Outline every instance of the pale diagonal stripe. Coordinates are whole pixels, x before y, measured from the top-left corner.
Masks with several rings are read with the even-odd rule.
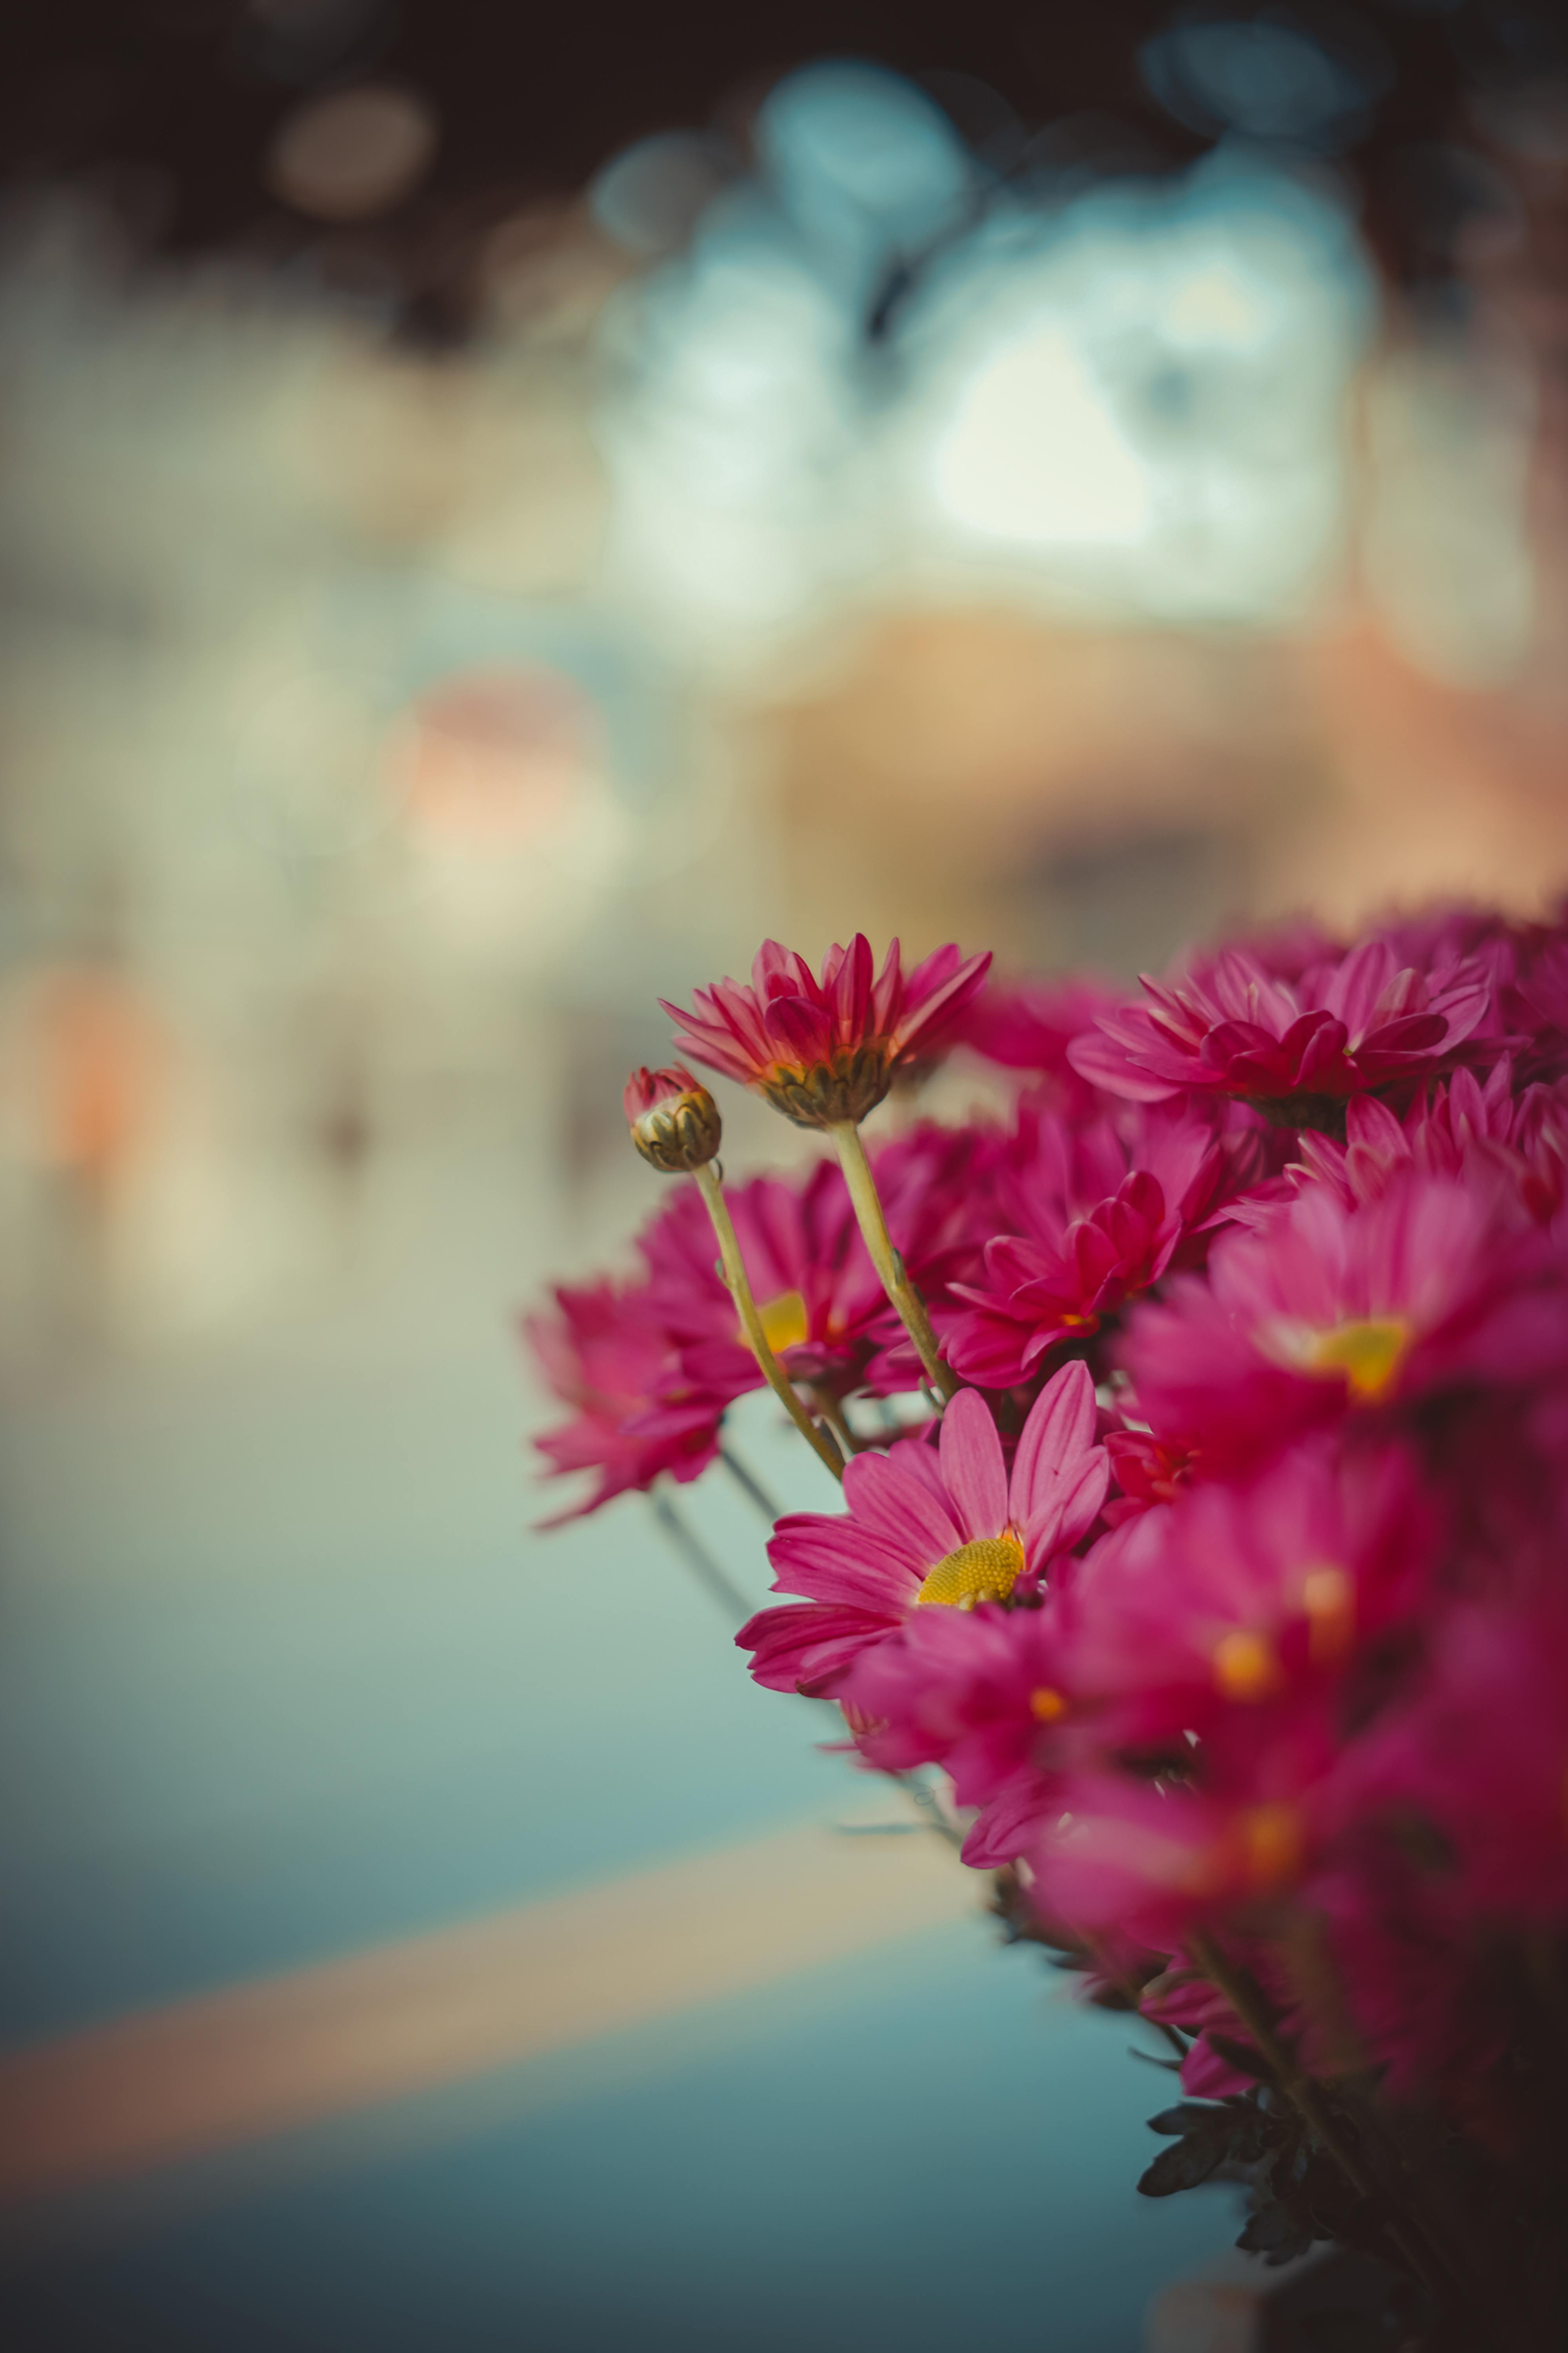
[[[181,2002],[0,2056],[0,2198],[26,2200],[132,2174],[374,2106],[637,2026],[955,1918],[977,1905],[978,1883],[933,1836],[850,1837],[813,1825],[679,1861],[328,1962]]]

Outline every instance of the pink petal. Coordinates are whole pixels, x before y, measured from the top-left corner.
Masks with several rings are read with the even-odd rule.
[[[1123,1098],[1152,1103],[1171,1099],[1180,1092],[1179,1084],[1155,1076],[1133,1064],[1124,1050],[1108,1037],[1090,1032],[1071,1039],[1067,1050],[1067,1060],[1075,1071],[1093,1084]]]
[[[891,1034],[895,1014],[902,996],[901,954],[900,939],[895,936],[890,941],[882,969],[874,986],[871,1005],[871,1027],[873,1034],[883,1036]]]
[[[1076,1469],[1093,1444],[1096,1417],[1094,1388],[1087,1366],[1079,1360],[1064,1366],[1045,1386],[1026,1419],[1016,1454],[1011,1482],[1010,1510],[1014,1523],[1023,1525],[1066,1471]]]
[[[1025,1528],[1026,1552],[1031,1566],[1037,1566],[1053,1551],[1071,1547],[1089,1531],[1101,1509],[1109,1485],[1110,1460],[1103,1448],[1094,1449],[1077,1475],[1068,1473],[1059,1485],[1058,1492],[1034,1513]]]
[[[965,1388],[951,1400],[943,1414],[940,1441],[942,1475],[958,1518],[963,1540],[999,1535],[1008,1518],[1008,1486],[1000,1440],[991,1412],[976,1390]]]
[[[1395,976],[1394,956],[1387,943],[1374,938],[1350,951],[1336,968],[1323,996],[1324,1009],[1338,1018],[1351,1035],[1359,1038],[1373,1017],[1380,998]]]
[[[803,997],[780,997],[769,1004],[765,1017],[766,1028],[777,1059],[805,1066],[830,1060],[833,1049],[832,1019],[824,1010]]]
[[[979,993],[993,959],[988,950],[962,962],[949,973],[942,969],[946,952],[940,949],[915,969],[903,988],[904,1008],[895,1034],[900,1049],[908,1049],[939,1027]]]
[[[868,1033],[875,967],[871,949],[864,934],[856,934],[829,985],[825,975],[825,993],[830,1000],[832,1030],[836,1043],[858,1044]]]
[[[963,1540],[952,1514],[918,1476],[890,1456],[874,1452],[858,1455],[845,1469],[844,1493],[853,1517],[896,1547],[911,1564],[925,1568],[942,1558]]]

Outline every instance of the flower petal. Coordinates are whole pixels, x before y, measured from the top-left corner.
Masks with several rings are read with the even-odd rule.
[[[1008,1519],[1008,1487],[1001,1443],[990,1409],[975,1389],[963,1389],[950,1401],[943,1414],[940,1441],[940,1460],[943,1481],[952,1503],[963,1541],[999,1535]]]
[[[1011,1481],[1010,1509],[1015,1523],[1023,1525],[1066,1471],[1076,1469],[1093,1445],[1096,1409],[1093,1384],[1085,1364],[1076,1360],[1063,1366],[1044,1387],[1026,1420],[1016,1451]]]
[[[891,1455],[871,1452],[858,1455],[845,1469],[844,1493],[853,1517],[885,1539],[905,1557],[923,1569],[936,1563],[963,1541],[953,1514],[919,1476]]]

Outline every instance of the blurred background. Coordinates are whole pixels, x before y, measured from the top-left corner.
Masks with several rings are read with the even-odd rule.
[[[983,1888],[820,1742],[816,1713],[753,1692],[716,1609],[635,1497],[550,1535],[523,1437],[552,1418],[511,1325],[547,1281],[616,1263],[659,1191],[626,1147],[620,1082],[667,1037],[652,999],[745,965],[760,936],[992,945],[1005,966],[1134,973],[1225,922],[1310,911],[1337,923],[1436,893],[1542,908],[1568,883],[1568,25],[1546,0],[1248,0],[731,11],[508,10],[476,0],[67,0],[7,12],[0,124],[0,2306],[18,2348],[945,2348],[981,2330],[1070,2353],[1133,2353],[1150,2294],[1235,2233],[1227,2192],[1153,2207],[1132,2195],[1164,2085],[980,1916]],[[736,1582],[763,1593],[762,1522],[710,1481],[691,1515]],[[752,1399],[738,1432],[752,1466],[795,1505],[821,1476]],[[798,1157],[799,1138],[731,1099],[730,1166]]]

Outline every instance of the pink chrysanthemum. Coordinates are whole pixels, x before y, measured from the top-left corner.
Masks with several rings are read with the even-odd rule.
[[[776,1590],[806,1598],[753,1616],[736,1639],[753,1654],[752,1673],[770,1689],[826,1691],[861,1652],[900,1627],[918,1605],[944,1604],[964,1610],[1037,1585],[1054,1556],[1078,1542],[1091,1526],[1104,1496],[1109,1472],[1103,1449],[1094,1443],[1096,1404],[1087,1370],[1076,1363],[1063,1368],[1042,1390],[1019,1438],[1009,1478],[997,1430],[983,1399],[973,1391],[959,1392],[942,1416],[939,1451],[917,1440],[855,1458],[845,1472],[846,1515],[791,1514],[779,1521],[768,1547]]]
[[[799,1125],[817,1127],[862,1118],[886,1095],[896,1070],[931,1055],[981,987],[991,960],[988,953],[964,959],[955,945],[942,946],[905,976],[896,938],[878,975],[868,939],[858,934],[847,949],[834,944],[825,960],[820,982],[802,955],[765,941],[755,957],[750,987],[728,979],[696,991],[694,1011],[663,1004],[678,1026],[677,1042],[699,1061],[758,1091]]]
[[[1192,1453],[1179,1446],[1167,1444],[1151,1431],[1137,1428],[1107,1429],[1104,1439],[1114,1484],[1120,1492],[1108,1502],[1103,1511],[1108,1525],[1114,1527],[1156,1505],[1173,1502],[1188,1484],[1193,1468]]]
[[[580,1288],[561,1286],[553,1293],[554,1309],[525,1317],[521,1330],[553,1395],[574,1409],[571,1419],[533,1441],[557,1477],[589,1471],[598,1475],[586,1498],[543,1525],[552,1525],[597,1509],[624,1491],[647,1489],[663,1473],[683,1483],[700,1475],[716,1456],[721,1402],[695,1395],[681,1382],[671,1343],[647,1289],[601,1282]],[[657,1428],[635,1426],[656,1407]]]
[[[1382,1822],[1441,1861],[1434,1871],[1435,1891],[1455,1926],[1468,1922],[1538,1926],[1568,1914],[1568,1598],[1559,1590],[1528,1603],[1461,1605],[1439,1619],[1426,1663],[1405,1704],[1392,1708],[1344,1760],[1337,1794],[1346,1826]]]
[[[862,1652],[835,1691],[851,1720],[863,1725],[856,1745],[870,1763],[895,1772],[927,1762],[944,1766],[958,1806],[981,1810],[963,1848],[964,1862],[976,1868],[1006,1866],[1027,1847],[1049,1805],[1065,1761],[1081,1740],[1059,1616],[1049,1596],[1043,1608],[1005,1611],[995,1609],[914,1610],[897,1633]]]
[[[1453,1385],[1486,1381],[1517,1387],[1561,1368],[1568,1356],[1568,1322],[1560,1266],[1541,1239],[1500,1219],[1489,1196],[1449,1180],[1411,1174],[1393,1182],[1376,1201],[1350,1209],[1325,1187],[1312,1187],[1259,1232],[1226,1237],[1211,1252],[1207,1279],[1176,1277],[1168,1300],[1142,1304],[1133,1314],[1123,1350],[1143,1415],[1162,1437],[1191,1446],[1209,1469],[1258,1458],[1294,1432],[1353,1410],[1404,1404]]]
[[[1111,1092],[1152,1103],[1190,1089],[1246,1096],[1288,1124],[1324,1124],[1336,1103],[1354,1094],[1438,1075],[1488,1016],[1490,1000],[1486,969],[1475,959],[1436,967],[1426,975],[1400,965],[1387,941],[1376,937],[1290,981],[1271,973],[1258,955],[1228,948],[1167,984],[1144,977],[1149,1005],[1131,1005],[1099,1018],[1099,1035],[1074,1040],[1068,1056],[1081,1075]]]
[[[1213,1738],[1235,1710],[1246,1715],[1347,1674],[1363,1648],[1410,1607],[1421,1589],[1429,1553],[1429,1519],[1411,1462],[1396,1447],[1342,1455],[1319,1440],[1297,1447],[1242,1486],[1200,1482],[1164,1508],[1153,1507],[1103,1538],[1079,1565],[1073,1585],[1068,1672],[1100,1722],[1107,1747],[1182,1756],[1189,1735]]]
[[[1056,1812],[1042,1823],[1027,1857],[1034,1877],[1034,1899],[1043,1917],[1094,1933],[1109,1928],[1158,1949],[1173,1950],[1194,1925],[1255,1919],[1294,1892],[1319,1849],[1321,1789],[1333,1755],[1331,1727],[1320,1709],[1293,1723],[1275,1718],[1258,1725],[1247,1766],[1205,1787],[1143,1778],[1103,1765],[1066,1775],[1055,1792]]]
[[[1519,1096],[1512,1092],[1513,1065],[1506,1055],[1482,1082],[1466,1070],[1410,1106],[1402,1121],[1374,1097],[1356,1098],[1348,1108],[1345,1140],[1303,1131],[1298,1165],[1242,1213],[1240,1221],[1265,1225],[1278,1202],[1316,1183],[1331,1187],[1347,1207],[1376,1201],[1395,1181],[1413,1172],[1462,1181],[1527,1220],[1548,1227],[1561,1211],[1568,1187],[1568,1083],[1531,1085]]]
[[[725,1196],[765,1335],[792,1380],[827,1385],[840,1397],[864,1387],[882,1396],[913,1388],[921,1378],[918,1359],[872,1266],[841,1169],[835,1162],[819,1162],[800,1181],[765,1176],[726,1188]],[[679,1356],[682,1382],[726,1401],[762,1385],[762,1374],[741,1330],[732,1300],[717,1269],[711,1229],[705,1207],[693,1189],[683,1187],[639,1237],[639,1249],[649,1270],[651,1299]],[[919,1130],[878,1152],[874,1162],[894,1239],[918,1280],[947,1245],[963,1207],[952,1139],[939,1131]]]
[[[1022,1105],[1013,1144],[992,1178],[995,1235],[985,1246],[981,1281],[953,1285],[954,1308],[938,1318],[950,1360],[963,1377],[994,1388],[1029,1379],[1051,1347],[1080,1344],[1099,1331],[1102,1320],[1158,1281],[1181,1255],[1189,1264],[1203,1252],[1199,1238],[1222,1220],[1260,1162],[1256,1123],[1238,1112],[1242,1128],[1229,1131],[1211,1109],[1125,1106],[1075,1128],[1040,1105]]]

